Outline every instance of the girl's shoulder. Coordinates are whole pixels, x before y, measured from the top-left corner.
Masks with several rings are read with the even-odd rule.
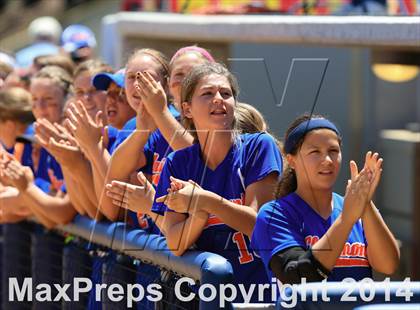
[[[172,152],[167,156],[167,160],[173,162],[178,162],[182,161],[183,162],[191,162],[199,159],[200,153],[200,146],[198,143],[194,143],[194,144],[185,148],[177,150]]]
[[[259,132],[257,133],[246,133],[239,135],[239,139],[240,143],[247,145],[258,143],[275,143],[274,139],[269,133],[265,132]]]
[[[136,129],[136,117],[134,117],[130,119],[126,122],[121,130],[122,131],[132,131]]]
[[[264,153],[264,151],[269,152],[276,152],[280,154],[280,152],[277,147],[276,143],[273,137],[269,133],[263,132],[258,133],[248,133],[242,134],[236,137],[234,145],[235,145],[235,151],[245,154]]]
[[[258,216],[262,216],[267,217],[279,217],[277,216],[286,217],[290,217],[290,216],[294,217],[299,215],[299,202],[294,196],[296,195],[293,193],[289,194],[289,195],[270,201],[266,203],[261,207],[259,211]]]

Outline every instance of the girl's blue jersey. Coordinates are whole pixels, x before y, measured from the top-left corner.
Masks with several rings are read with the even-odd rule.
[[[36,150],[32,144],[28,142],[29,143],[24,143],[24,147],[22,156],[21,161],[22,165],[26,166],[31,168],[34,173],[34,181],[36,186],[46,193],[50,193],[52,189],[53,190],[61,190],[66,187],[63,186],[64,180],[61,168],[59,164],[51,154],[47,152],[47,150],[38,146]],[[37,169],[34,168],[33,153],[34,151],[39,151],[39,161]],[[34,136],[34,130],[33,125],[29,125],[26,130],[25,133],[26,136]],[[54,189],[50,178],[50,174],[54,175],[58,182],[59,183],[54,183]],[[15,149],[13,148],[6,150],[13,155]]]
[[[271,277],[272,273],[269,264],[272,257],[277,253],[291,247],[301,247],[304,249],[308,249],[314,245],[324,235],[341,213],[343,208],[343,197],[333,192],[333,209],[329,219],[324,219],[299,196],[295,193],[291,193],[285,197],[266,203],[260,210],[252,237],[252,246],[261,257],[265,264],[268,275]],[[368,277],[372,277],[372,273],[367,256],[367,243],[360,219],[354,226],[340,255],[337,260],[334,268],[328,278],[328,281],[340,281],[347,277],[353,278],[359,280]]]
[[[171,153],[167,158],[165,165],[161,174],[155,197],[160,197],[167,194],[167,190],[170,186],[170,176],[186,181],[190,179],[199,184],[202,188],[213,192],[238,204],[245,204],[245,189],[250,185],[261,180],[273,172],[279,175],[282,170],[282,161],[280,153],[274,140],[269,134],[263,133],[256,134],[244,134],[237,137],[226,157],[215,170],[208,168],[202,158],[199,144]],[[233,267],[236,284],[242,283],[247,286],[251,284],[269,283],[262,261],[254,252],[250,245],[249,238],[242,233],[238,232],[226,225],[214,215],[210,215],[207,224],[196,242],[196,246],[200,250],[214,252],[227,258]],[[161,214],[170,211],[164,204],[155,202],[152,211]]]
[[[132,118],[126,122],[121,130],[117,130],[114,143],[109,147],[108,148],[108,149],[111,155],[126,138],[135,130],[136,130],[136,117]],[[112,134],[115,135],[115,133]]]
[[[108,138],[108,143],[106,147],[108,152],[111,154],[114,149],[114,144],[115,144],[118,133],[118,129],[112,126],[108,126],[107,128]]]

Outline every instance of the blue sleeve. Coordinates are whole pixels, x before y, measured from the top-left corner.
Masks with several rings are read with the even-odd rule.
[[[146,174],[152,175],[153,173],[153,156],[154,154],[152,150],[146,145],[143,150],[146,160],[146,165],[140,168],[139,171],[141,171]]]
[[[125,141],[132,132],[134,130],[125,129],[121,129],[123,130],[119,130],[116,138],[111,148],[109,148],[109,153],[112,154],[113,154],[118,147]]]
[[[282,171],[282,160],[280,152],[274,140],[271,135],[265,133],[261,133],[248,145],[248,149],[242,173],[244,177],[244,182],[245,188],[251,184],[261,180],[269,174],[273,172],[277,172],[279,176]]]
[[[169,110],[172,116],[179,121],[181,116],[180,113],[173,104],[169,104],[168,107]]]
[[[67,193],[67,189],[65,184],[63,182],[63,185],[62,185],[60,190],[64,193]]]
[[[162,171],[160,177],[159,182],[156,189],[155,200],[152,207],[152,211],[161,215],[163,215],[166,211],[170,210],[165,204],[160,202],[156,202],[156,199],[167,194],[167,190],[170,186],[170,176],[174,175],[172,169],[172,161],[170,157],[168,157],[165,163]]]
[[[117,130],[117,135],[115,141],[113,145],[109,150],[110,155],[111,154],[117,149],[120,144],[124,142],[131,133],[135,130],[136,130],[136,117],[133,117],[125,123],[125,124],[121,130]]]
[[[306,248],[304,237],[300,232],[300,226],[297,220],[277,201],[271,201],[262,206],[258,213],[256,222],[252,236],[251,243],[252,247],[261,258],[268,269],[272,257],[278,252],[291,247],[299,246]]]
[[[39,178],[35,178],[34,183],[37,187],[41,189],[44,193],[49,194],[51,190],[51,183],[46,180],[42,178],[38,177]]]
[[[32,144],[28,143],[25,143],[22,158],[22,165],[30,167],[33,171],[34,170],[33,166],[32,151]]]
[[[10,148],[5,148],[6,152],[10,154],[13,154],[14,152],[14,146]]]
[[[107,127],[108,133],[108,142],[107,149],[110,154],[111,154],[111,151],[114,147],[114,143],[115,145],[116,138],[118,134],[118,130],[114,127],[113,126],[109,126]]]

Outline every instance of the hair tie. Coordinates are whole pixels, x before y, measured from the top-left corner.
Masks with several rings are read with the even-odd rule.
[[[310,119],[305,121],[301,123],[290,132],[284,144],[284,150],[286,154],[290,154],[300,139],[309,132],[313,130],[320,129],[329,129],[335,132],[338,136],[342,136],[337,128],[333,123],[326,119],[318,118]]]

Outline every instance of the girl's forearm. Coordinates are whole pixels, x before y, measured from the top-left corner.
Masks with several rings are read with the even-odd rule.
[[[337,259],[342,251],[344,246],[353,227],[355,223],[344,220],[341,214],[324,235],[312,248],[312,252],[315,258],[328,270],[332,270],[336,263]]]
[[[362,219],[363,226],[368,245],[367,249],[369,261],[370,264],[376,271],[387,274],[393,274],[398,267],[400,259],[400,251],[397,242],[392,233],[387,226],[379,212],[376,208],[373,202],[368,205]]]
[[[109,170],[108,174],[109,178],[115,179],[123,181],[127,181],[131,173],[139,168],[143,167],[146,163],[146,159],[142,150],[147,142],[149,136],[148,132],[141,131],[137,131],[132,132],[128,138],[120,144],[113,154],[110,161]]]
[[[84,159],[82,163],[79,164],[77,169],[69,169],[69,175],[83,192],[87,199],[90,203],[96,209],[98,202],[94,189],[93,174],[92,169],[93,169],[90,163],[87,159]]]
[[[111,156],[107,150],[103,145],[101,140],[97,145],[95,145],[91,146],[87,151],[86,155],[90,162],[94,171],[95,171],[103,178],[101,179],[105,179],[106,175],[109,165]]]
[[[89,199],[88,201],[85,196],[83,191],[80,191],[76,181],[68,169],[63,166],[62,168],[63,176],[65,181],[67,193],[69,196],[71,202],[78,213],[82,215],[85,215],[86,211],[85,210],[86,204],[89,203]]]
[[[178,150],[187,147],[191,146],[193,143],[193,138],[191,134],[187,132],[187,130],[173,117],[168,108],[166,108],[163,113],[158,116],[159,117],[154,117],[154,121],[164,137],[173,150]]]
[[[200,236],[207,222],[208,215],[202,214],[194,216],[190,216],[183,221],[178,222],[172,225],[168,225],[167,212],[163,220],[163,229],[167,242],[168,247],[174,255],[179,256],[185,253]]]
[[[61,198],[50,196],[46,194],[34,184],[30,184],[28,188],[23,192],[21,194],[22,198],[25,203],[36,215],[41,214],[41,217],[45,217],[51,222],[58,224],[65,224],[72,220],[76,214],[75,210],[67,197]]]
[[[230,227],[251,237],[255,224],[256,220],[257,212],[251,207],[238,204],[230,201],[218,195],[208,191],[206,191],[209,196],[207,202],[203,203],[203,208],[207,213],[212,214],[218,217],[222,222]],[[202,202],[197,202],[200,204]]]
[[[100,194],[100,210],[111,220],[116,220],[119,214],[120,208],[115,206],[105,192],[104,184],[110,183],[114,180],[125,182],[130,182],[130,175],[140,166],[144,166],[146,162],[145,156],[142,150],[147,141],[149,134],[148,132],[140,131],[134,131],[115,151],[110,160],[109,168],[106,176],[101,184],[103,185],[97,190]]]

